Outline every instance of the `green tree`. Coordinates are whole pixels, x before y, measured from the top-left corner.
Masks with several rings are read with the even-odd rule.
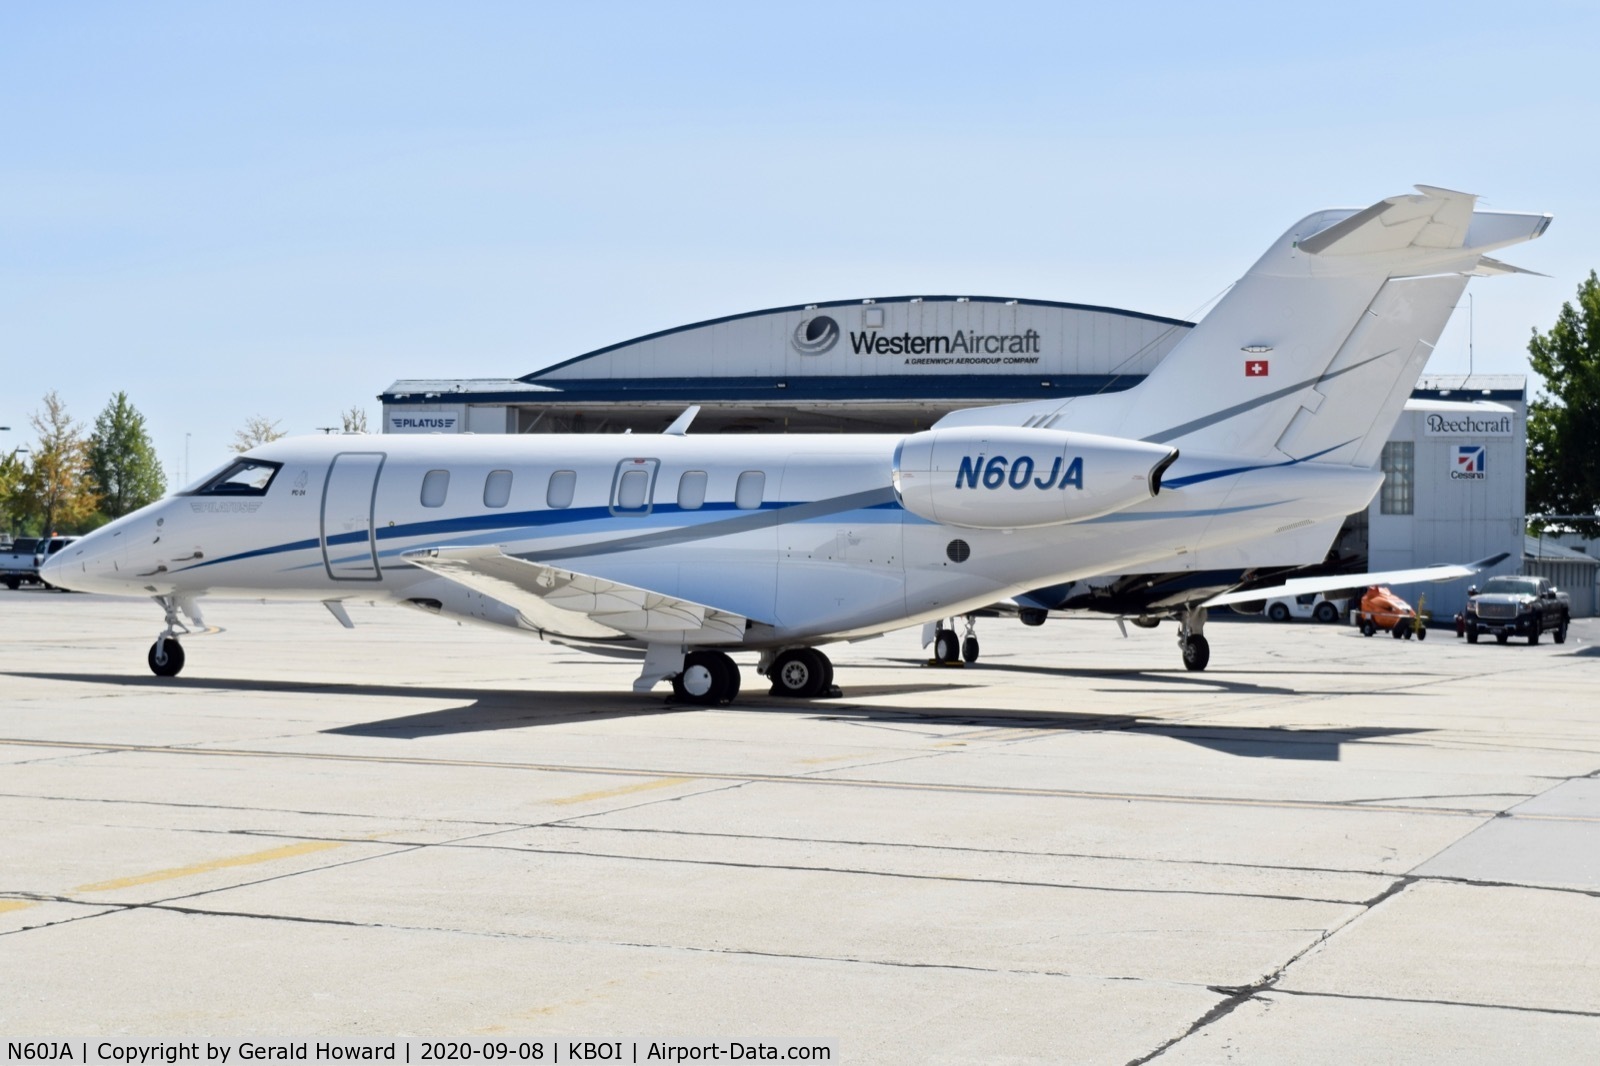
[[[20,497],[20,486],[26,471],[26,465],[16,449],[0,454],[0,531],[15,532],[14,523],[24,517],[25,507]]]
[[[1526,507],[1529,513],[1587,515],[1600,513],[1600,455],[1594,446],[1600,439],[1600,281],[1593,270],[1578,288],[1577,306],[1565,302],[1556,323],[1546,335],[1535,329],[1529,345],[1530,363],[1543,380],[1541,394],[1530,406],[1528,420],[1528,461]],[[1600,535],[1600,520],[1559,522],[1589,536]]]
[[[115,519],[158,499],[166,492],[166,482],[152,442],[146,430],[145,418],[129,402],[125,392],[118,392],[98,417],[88,447],[90,468],[94,483],[101,497],[101,509],[107,518]]]
[[[30,421],[40,437],[17,492],[25,511],[42,519],[41,535],[79,530],[92,526],[99,500],[89,468],[88,446],[81,424],[71,420],[58,394],[53,391],[44,396],[45,410],[32,414]]]
[[[278,421],[268,420],[265,416],[255,415],[247,420],[245,427],[235,432],[235,441],[229,445],[230,449],[238,453],[244,453],[259,445],[284,437],[286,433],[278,429]]]

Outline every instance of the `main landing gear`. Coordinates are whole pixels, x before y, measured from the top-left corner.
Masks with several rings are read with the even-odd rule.
[[[931,642],[933,650],[932,663],[942,666],[955,666],[974,663],[980,658],[981,648],[975,632],[976,619],[973,615],[962,616],[965,623],[965,636],[959,636],[954,628],[947,628],[943,619],[933,628]],[[925,647],[929,641],[926,628],[924,634]]]
[[[763,670],[772,682],[771,695],[785,697],[810,699],[838,694],[833,684],[834,669],[830,659],[817,648],[790,648],[777,654]]]
[[[725,652],[701,649],[683,655],[681,671],[669,676],[675,699],[703,706],[727,705],[738,696],[742,684],[738,665]],[[771,696],[810,699],[840,695],[833,683],[834,669],[828,657],[816,648],[802,647],[764,655],[759,670],[772,681]]]
[[[1209,663],[1210,652],[1209,643],[1202,633],[1207,616],[1207,610],[1203,607],[1192,607],[1179,612],[1177,616],[1181,626],[1178,641],[1184,666],[1188,671],[1204,671]]]
[[[737,697],[741,686],[741,679],[737,665],[725,652],[701,650],[691,652],[684,657],[683,671],[671,679],[674,696],[679,699],[693,703],[713,706],[727,704]]]
[[[185,654],[178,640],[178,632],[187,633],[192,632],[179,618],[180,605],[175,596],[157,596],[153,598],[164,608],[166,626],[147,653],[147,662],[152,672],[158,677],[173,677],[180,673],[185,663]],[[184,605],[185,612],[198,622],[192,606]]]

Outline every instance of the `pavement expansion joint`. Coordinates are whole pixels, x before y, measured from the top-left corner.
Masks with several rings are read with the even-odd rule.
[[[1299,990],[1275,987],[1268,990],[1272,995],[1282,995],[1308,999],[1325,999],[1412,1004],[1497,1010],[1544,1015],[1556,1015],[1589,1018],[1600,1018],[1600,1011],[1589,1011],[1566,1008],[1542,1007],[1481,1001],[1439,999],[1357,994]]]

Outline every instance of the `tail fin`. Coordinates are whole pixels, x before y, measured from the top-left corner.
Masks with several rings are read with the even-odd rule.
[[[1207,317],[1136,387],[1121,393],[956,412],[939,423],[1043,426],[1175,444],[1188,451],[1373,465],[1470,275],[1508,272],[1484,253],[1541,236],[1550,221],[1550,215],[1475,211],[1476,196],[1419,185],[1417,194],[1391,197],[1361,211],[1329,210],[1310,215],[1282,235]]]

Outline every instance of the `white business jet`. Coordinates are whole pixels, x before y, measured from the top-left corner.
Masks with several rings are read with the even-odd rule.
[[[1476,211],[1474,196],[1426,186],[1363,209],[1320,211],[1293,225],[1146,379],[1127,392],[961,411],[914,435],[693,437],[689,411],[663,435],[311,436],[263,444],[191,487],[94,532],[47,561],[42,577],[66,589],[151,595],[166,611],[166,625],[147,656],[156,675],[175,676],[184,664],[182,616],[200,626],[203,595],[320,600],[346,626],[345,599],[383,599],[456,618],[509,627],[554,642],[644,655],[636,692],[669,680],[680,699],[718,705],[737,696],[741,676],[729,652],[754,651],[776,694],[813,698],[832,689],[832,666],[818,646],[956,616],[1043,586],[1104,574],[1303,563],[1321,558],[1344,515],[1365,507],[1383,479],[1372,467],[1469,275],[1515,271],[1485,253],[1542,235],[1549,215]],[[1203,610],[1181,619],[1183,648],[1204,650]]]

